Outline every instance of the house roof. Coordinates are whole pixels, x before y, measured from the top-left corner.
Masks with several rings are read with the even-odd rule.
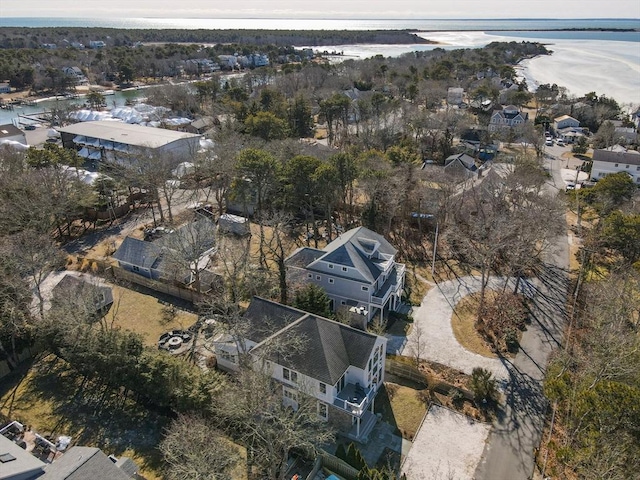
[[[148,127],[134,124],[128,124],[111,121],[92,121],[88,122],[82,122],[67,126],[58,128],[58,132],[108,140],[128,145],[151,148],[159,148],[182,139],[199,138],[200,135],[181,132],[159,128]]]
[[[470,170],[476,170],[475,159],[469,155],[465,153],[461,153],[459,154],[455,154],[448,157],[445,161],[445,167],[452,163],[456,161],[460,163],[466,168]]]
[[[22,131],[18,128],[11,124],[3,124],[5,125],[0,125],[0,140],[1,138],[12,137],[18,135],[24,135],[24,132]]]
[[[357,227],[342,234],[323,249],[324,254],[308,264],[306,268],[313,269],[318,262],[325,262],[355,268],[370,282],[374,282],[383,271],[372,258],[376,251],[383,255],[394,256],[397,250],[381,235],[364,227]]]
[[[52,292],[54,296],[64,295],[72,299],[78,298],[82,296],[86,293],[98,292],[104,295],[104,301],[100,305],[105,305],[113,303],[113,296],[111,288],[107,286],[94,284],[86,281],[74,275],[67,274],[53,287]]]
[[[113,255],[113,258],[121,262],[137,266],[148,269],[152,268],[161,256],[162,251],[161,247],[153,243],[144,241],[130,237],[125,237],[122,243]]]
[[[640,153],[632,150],[629,150],[625,152],[614,151],[601,149],[596,149],[593,154],[593,162],[597,161],[611,163],[619,163],[640,166]]]
[[[554,122],[560,122],[562,121],[571,119],[572,120],[579,123],[578,120],[568,115],[564,115],[554,118]]]
[[[306,314],[305,312],[289,306],[284,305],[259,297],[254,297],[251,302],[246,312],[244,313],[243,318],[248,321],[248,329],[247,338],[252,341],[259,343],[292,323]]]
[[[42,470],[45,464],[37,458],[12,441],[0,434],[0,479],[23,478],[35,478]],[[31,474],[31,476],[26,475]]]
[[[287,266],[294,266],[298,267],[303,268],[319,258],[325,253],[322,250],[308,247],[302,247],[295,250],[285,261]]]
[[[44,480],[130,480],[130,477],[117,467],[100,449],[92,447],[83,447],[75,446],[70,449],[60,458],[53,463],[45,467],[45,474],[39,479]]]
[[[303,316],[253,348],[252,353],[259,356],[264,352],[268,352],[267,358],[287,368],[291,369],[329,385],[334,385],[351,365],[364,370],[376,344],[377,336],[325,318],[316,316],[299,311]],[[302,348],[287,355],[281,353],[269,352],[268,344],[285,335],[303,339],[304,344]]]

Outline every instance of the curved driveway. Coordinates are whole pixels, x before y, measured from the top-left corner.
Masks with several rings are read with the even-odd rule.
[[[482,367],[492,372],[495,378],[503,381],[507,379],[509,375],[503,361],[497,358],[488,358],[472,352],[464,348],[456,339],[451,326],[451,320],[454,313],[454,307],[463,297],[480,290],[481,285],[480,278],[470,276],[440,283],[428,292],[419,307],[413,309],[414,325],[408,337],[407,342],[402,351],[403,355],[414,356],[418,340],[421,345],[421,358],[450,366],[470,375],[474,367]],[[503,289],[505,278],[492,277],[489,281],[487,288],[494,289]]]

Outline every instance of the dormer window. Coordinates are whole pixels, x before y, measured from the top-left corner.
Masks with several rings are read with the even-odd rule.
[[[328,264],[328,268],[330,269],[334,269],[334,265],[332,264]]]
[[[342,269],[343,272],[347,272],[348,270],[348,268],[343,266]]]

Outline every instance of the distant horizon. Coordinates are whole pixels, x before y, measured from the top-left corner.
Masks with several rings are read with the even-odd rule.
[[[579,21],[583,20],[594,21],[601,20],[636,21],[640,22],[640,17],[636,18],[622,17],[550,17],[468,17],[464,18],[454,17],[417,17],[413,16],[409,17],[384,17],[376,16],[344,17],[298,16],[236,15],[204,17],[200,16],[123,16],[112,15],[111,18],[118,19],[145,19],[158,20],[183,19],[226,20],[247,19],[251,20],[255,19],[282,20],[348,20],[357,21],[361,20],[392,21],[401,21],[405,20],[418,21],[489,21],[493,20],[500,21]],[[8,15],[3,15],[5,19],[9,18],[20,19],[41,19],[46,18],[67,19],[95,19],[95,16],[53,15],[42,16]]]
[[[254,19],[351,20],[402,20],[425,19],[458,20],[462,17],[475,20],[488,19],[516,20],[537,19],[582,19],[587,11],[589,19],[640,19],[640,2],[633,0],[565,0],[561,2],[554,0],[483,0],[430,0],[427,4],[422,0],[325,0],[321,2],[301,2],[297,0],[235,0],[231,2],[212,2],[208,0],[184,0],[178,3],[173,0],[111,0],[107,2],[95,0],[87,0],[80,2],[69,0],[2,0],[0,7],[0,17],[27,18],[35,14],[45,18],[90,18],[97,16],[114,19],[140,18],[153,19],[173,18],[186,19],[208,18],[215,19]]]

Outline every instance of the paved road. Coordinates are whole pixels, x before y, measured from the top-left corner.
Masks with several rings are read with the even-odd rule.
[[[553,250],[547,256],[547,264],[541,273],[537,288],[535,304],[532,310],[532,322],[521,341],[521,349],[512,363],[507,365],[510,377],[507,399],[491,432],[480,464],[476,470],[474,478],[478,480],[526,480],[532,477],[534,469],[534,451],[540,443],[547,405],[547,401],[542,392],[542,380],[550,353],[561,345],[563,327],[566,320],[565,308],[568,288],[567,272],[569,263],[569,254],[567,238],[564,234],[555,240]],[[550,195],[564,187],[559,170],[561,166],[559,160],[550,160],[550,169],[552,176],[549,187]]]

